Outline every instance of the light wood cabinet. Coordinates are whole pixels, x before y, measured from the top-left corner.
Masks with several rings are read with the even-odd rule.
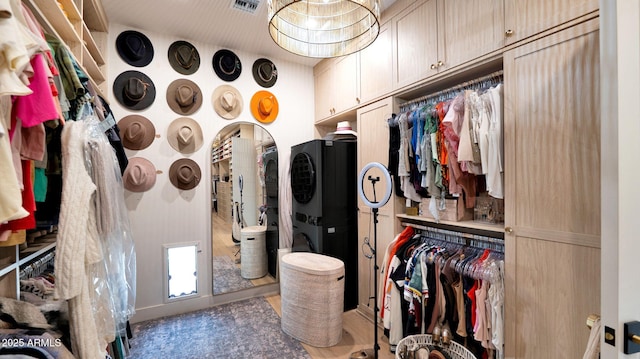
[[[438,12],[439,16],[438,23],[438,60],[435,64],[439,71],[443,71],[502,48],[505,42],[504,19],[504,0],[469,0],[462,2],[439,0],[438,5]]]
[[[393,33],[393,57],[394,61],[393,68],[393,88],[399,88],[411,84],[417,81],[431,76],[437,73],[438,54],[437,49],[438,43],[437,0],[422,0],[411,5],[392,19]]]
[[[45,31],[55,36],[66,44],[75,60],[88,76],[94,88],[106,99],[107,87],[107,80],[105,55],[107,47],[108,22],[100,0],[75,1],[71,0],[60,0],[61,8],[56,1],[48,0],[25,0],[24,2],[32,11],[34,15]]]
[[[392,19],[393,27],[394,75],[393,88],[401,88],[499,49],[504,46],[504,21],[503,0],[479,0],[465,1],[463,5],[457,2],[441,0],[422,0],[411,5]]]
[[[579,17],[598,10],[599,6],[599,0],[541,0],[533,1],[511,0],[504,0],[505,18],[505,32],[508,37],[506,43],[513,43],[531,36]]]
[[[358,146],[358,168],[360,169],[370,162],[379,162],[388,167],[389,141],[389,128],[386,120],[398,110],[393,98],[386,98],[357,110]],[[379,209],[378,226],[377,236],[378,240],[377,248],[379,253],[377,263],[379,267],[382,262],[384,252],[386,247],[400,230],[400,224],[396,221],[395,214],[404,202],[393,194],[390,201]],[[372,265],[371,261],[363,256],[358,256],[359,260],[358,266],[359,270],[358,280],[359,286],[359,307],[365,309],[369,303],[371,309],[373,303],[369,301],[369,297],[373,296]],[[374,245],[373,216],[371,209],[365,205],[358,197],[358,236],[359,248],[363,248],[364,243],[367,238],[372,246]],[[367,175],[380,176],[381,180],[376,186],[376,192],[379,197],[383,193],[385,184],[383,174],[376,169],[371,169]],[[374,198],[371,183],[365,181],[362,188],[371,202]]]
[[[348,109],[352,109],[360,103],[359,92],[357,53],[346,56],[325,60],[314,68],[315,111],[315,120],[318,122],[326,118],[337,115]]]
[[[360,73],[360,97],[363,102],[371,100],[391,92],[393,76],[392,75],[392,37],[390,23],[381,25],[379,34],[376,40],[370,45],[359,53]]]
[[[600,119],[598,18],[505,52],[504,61],[505,95],[505,225],[507,229],[505,237],[505,333],[506,353],[508,358],[529,358],[574,357],[584,352],[589,334],[584,328],[585,319],[590,313],[600,313]]]

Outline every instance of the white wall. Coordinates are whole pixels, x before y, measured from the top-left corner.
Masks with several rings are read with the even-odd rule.
[[[117,121],[133,112],[147,117],[154,125],[159,136],[148,148],[138,151],[127,150],[128,157],[140,156],[149,159],[162,174],[158,174],[155,186],[146,193],[125,192],[137,255],[137,314],[132,321],[203,307],[211,303],[211,208],[210,177],[211,146],[218,131],[233,121],[241,121],[259,124],[251,115],[250,100],[255,92],[263,89],[254,80],[252,74],[253,61],[262,56],[228,48],[238,55],[242,63],[242,72],[238,80],[228,83],[218,78],[211,64],[214,53],[222,47],[211,44],[198,43],[185,38],[178,38],[142,31],[152,42],[154,49],[154,58],[150,64],[141,68],[131,67],[120,58],[115,47],[115,40],[121,31],[133,29],[119,24],[111,24],[109,29],[107,69],[110,85],[120,72],[135,70],[145,73],[154,83],[156,90],[156,99],[150,107],[142,111],[131,111],[121,106],[115,99],[109,84],[109,103]],[[264,126],[274,139],[278,147],[280,159],[288,158],[291,146],[313,138],[314,107],[313,96],[313,68],[271,58],[278,70],[278,79],[275,85],[267,90],[276,95],[279,105],[279,114],[275,121]],[[166,129],[171,122],[180,116],[173,112],[166,102],[166,89],[171,82],[179,78],[187,78],[197,83],[203,94],[203,105],[197,112],[190,116],[200,124],[204,135],[204,144],[199,151],[188,155],[184,155],[174,150],[166,140]],[[200,298],[185,300],[169,306],[164,303],[165,294],[163,290],[163,243],[199,242],[202,251],[199,260],[199,286]],[[244,106],[242,114],[235,120],[225,120],[215,113],[211,100],[214,89],[221,84],[228,84],[237,88],[243,96]],[[191,75],[181,75],[170,66],[167,55],[169,46],[176,40],[190,41],[197,49],[201,59],[200,69]],[[195,189],[188,191],[180,191],[172,185],[168,178],[169,166],[176,160],[185,156],[200,164],[203,179]]]

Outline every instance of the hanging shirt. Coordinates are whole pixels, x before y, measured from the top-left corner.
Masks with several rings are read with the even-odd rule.
[[[489,118],[489,129],[488,134],[489,142],[488,167],[486,179],[488,192],[490,196],[501,199],[504,198],[504,190],[503,155],[504,148],[503,139],[503,85],[499,83],[496,87],[489,90],[491,102],[491,115]]]

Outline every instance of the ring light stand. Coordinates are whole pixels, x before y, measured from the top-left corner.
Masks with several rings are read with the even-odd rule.
[[[351,358],[370,358],[369,353],[373,351],[374,358],[378,359],[378,352],[380,348],[378,344],[378,280],[377,275],[379,268],[377,264],[377,235],[378,209],[385,205],[391,197],[392,185],[390,174],[387,168],[383,165],[377,162],[371,162],[364,166],[360,173],[358,180],[358,192],[364,204],[372,209],[374,228],[374,244],[372,249],[374,273],[374,345],[373,350],[369,349],[352,353]],[[363,182],[368,171],[373,168],[377,168],[383,173],[386,184],[385,193],[381,201],[377,201],[375,187],[376,182],[380,181],[380,177],[367,176],[367,180],[371,182],[373,193],[373,201],[369,200],[363,190]]]

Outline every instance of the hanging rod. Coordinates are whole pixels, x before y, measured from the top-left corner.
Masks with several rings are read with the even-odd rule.
[[[471,80],[467,81],[455,86],[430,94],[413,99],[404,103],[399,106],[402,112],[406,111],[408,107],[421,102],[426,102],[426,101],[448,93],[453,93],[484,81],[495,79],[501,81],[503,74],[503,70],[499,70],[490,74]]]
[[[478,241],[500,245],[504,245],[504,240],[500,238],[496,238],[483,235],[469,233],[445,229],[436,228],[432,227],[409,222],[402,221],[400,225],[407,227],[411,227],[419,230],[441,234],[462,237],[474,241]]]

